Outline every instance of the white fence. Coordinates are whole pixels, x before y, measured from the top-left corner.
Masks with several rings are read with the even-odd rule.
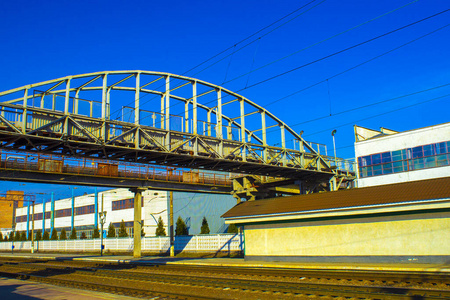
[[[213,235],[181,236],[175,236],[174,247],[176,252],[184,251],[197,252],[224,252],[243,251],[244,247],[243,236],[239,234],[215,234]],[[35,242],[34,246],[35,250],[40,251],[83,252],[99,251],[101,243],[100,239],[86,239],[82,240],[61,240],[53,241],[51,240]],[[142,251],[168,253],[170,246],[170,242],[169,237],[143,237],[141,241],[141,247]],[[119,251],[124,252],[133,250],[133,238],[104,238],[103,242],[105,246],[104,251],[109,251],[114,252]],[[17,241],[13,242],[0,242],[0,251],[11,251],[14,244],[14,250],[31,250],[31,241]]]

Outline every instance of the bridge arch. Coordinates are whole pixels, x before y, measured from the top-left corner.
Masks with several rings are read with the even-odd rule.
[[[0,93],[0,140],[3,148],[22,149],[44,152],[55,152],[77,156],[98,157],[119,160],[163,164],[176,166],[296,178],[330,177],[335,173],[328,158],[317,151],[289,126],[266,109],[245,97],[223,87],[194,78],[168,73],[137,70],[109,71],[73,75],[23,86]],[[291,147],[288,141],[294,141]]]

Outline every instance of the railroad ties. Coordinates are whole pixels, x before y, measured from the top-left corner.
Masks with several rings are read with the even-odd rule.
[[[302,299],[308,297],[328,299],[339,298],[358,299],[450,299],[450,279],[448,275],[430,272],[333,271],[329,270],[227,267],[190,265],[128,263],[61,260],[33,259],[2,257],[0,261],[0,276],[34,281],[78,289],[98,291],[135,297],[166,299]]]

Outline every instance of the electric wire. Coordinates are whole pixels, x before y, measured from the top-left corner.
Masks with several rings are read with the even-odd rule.
[[[287,56],[264,66],[259,69],[281,60],[319,44],[341,35],[378,19],[408,6],[418,1],[419,0],[415,0],[388,12],[364,22],[344,31],[330,37],[319,42],[302,49],[291,54]],[[364,42],[358,45],[355,45],[347,49],[342,50],[329,56],[320,59],[320,60],[308,63],[307,65],[309,65],[319,61],[338,54],[345,51],[349,50],[358,46],[369,42],[373,40],[400,30],[408,27],[425,20],[441,14],[439,13],[420,20],[405,26],[397,29],[391,32],[386,33],[383,35]],[[259,82],[246,87],[237,91],[238,92],[276,78],[283,75],[288,74],[286,73],[282,74],[279,74],[271,78]],[[262,37],[274,31],[292,20],[292,19],[287,22],[277,27],[269,32],[254,40],[250,43],[257,41]],[[228,48],[228,49],[232,49],[238,44],[248,39],[248,37],[240,42]],[[305,5],[293,12],[294,13],[298,11],[314,1],[312,1],[306,5]],[[141,106],[146,104],[156,98],[155,96],[154,98],[139,105]],[[242,50],[243,48],[234,51],[229,55],[224,58],[232,55],[236,52]],[[229,81],[228,82],[249,74],[250,73],[246,73],[242,75]],[[169,108],[171,108],[181,104],[182,103],[178,103],[170,106]],[[256,33],[250,36],[249,38],[264,30],[264,28]],[[276,23],[276,21],[270,25],[265,28],[267,28]],[[205,103],[208,104],[214,102],[212,101]],[[323,1],[316,5],[317,6],[324,2]],[[195,74],[197,74],[203,71],[204,69],[199,72]],[[286,16],[279,20],[281,20],[288,16]],[[292,70],[287,72],[289,73],[293,71]],[[149,117],[144,117],[142,120]],[[141,97],[140,98],[145,97],[145,95]],[[295,17],[296,19],[299,15]],[[245,48],[248,44],[244,46]],[[257,69],[253,71],[257,71]],[[188,110],[191,111],[192,109]]]
[[[372,22],[390,14],[395,12],[408,6],[419,1],[420,0],[415,0],[385,13],[376,17],[359,24],[355,26],[340,32],[327,38],[296,51],[289,54],[276,60],[270,62],[266,64],[247,73],[242,74],[224,83],[225,84],[233,81],[257,71],[258,71],[278,62],[279,62],[299,53],[330,40],[351,31],[356,29],[362,26]]]
[[[266,82],[288,74],[292,72],[313,64],[342,53],[363,45],[399,31],[410,27],[417,24],[438,16],[449,11],[450,9],[447,9],[432,15],[419,20],[400,27],[398,28],[362,42],[356,44],[320,58],[310,62],[289,70],[268,78],[241,89],[237,90],[236,93],[261,84]],[[369,60],[355,66],[342,72],[328,78],[308,87],[284,97],[274,101],[264,104],[264,108],[265,107],[269,106],[286,98],[324,82],[332,78],[336,77],[356,68],[366,63],[392,52],[416,41],[422,38],[432,34],[445,28],[449,26],[450,24],[441,27],[406,43],[400,46],[386,52]],[[205,102],[204,105],[215,102],[216,100]],[[174,107],[181,104],[179,103],[170,106]],[[229,95],[222,96],[222,100],[228,96]],[[188,110],[192,112],[192,108]]]
[[[290,13],[275,21],[247,37],[215,55],[185,72],[180,75],[184,75],[197,68],[201,66],[224,53],[234,48],[238,45],[246,41],[256,35],[271,27],[299,11],[318,0],[313,0],[298,8]],[[326,1],[327,0],[323,0],[311,8],[292,18],[261,36],[229,54],[218,61],[212,64],[198,72],[193,75],[194,76],[213,66],[219,62],[223,60],[237,52],[242,50],[253,43],[258,40],[262,37],[266,36],[271,33],[294,20],[313,8],[314,8]],[[153,97],[153,98],[142,104],[143,105],[148,103],[157,97]],[[150,94],[146,94],[138,99],[142,99]],[[113,114],[120,112],[120,109],[113,113]],[[163,87],[165,85],[161,85],[159,88]],[[132,104],[133,102],[128,103]]]
[[[354,121],[335,126],[333,128],[329,128],[305,135],[306,136],[310,136],[329,131],[333,129],[337,128],[354,124],[357,122],[361,122],[370,119],[374,118],[388,114],[402,110],[417,106],[423,104],[439,100],[450,96],[450,94],[446,94],[441,96],[440,96],[423,101],[418,102],[410,105],[405,106],[395,109],[391,110],[378,114],[377,114],[367,117]]]

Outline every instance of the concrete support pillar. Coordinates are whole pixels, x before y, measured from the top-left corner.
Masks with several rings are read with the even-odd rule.
[[[140,258],[141,256],[141,241],[142,219],[142,192],[148,189],[144,188],[134,188],[129,190],[135,194],[134,201],[134,238],[133,257],[136,258]]]
[[[169,208],[170,221],[169,219],[170,225],[169,231],[170,241],[170,256],[173,257],[175,256],[174,249],[174,227],[173,208],[173,191],[170,191],[169,194],[169,199],[170,203]]]

